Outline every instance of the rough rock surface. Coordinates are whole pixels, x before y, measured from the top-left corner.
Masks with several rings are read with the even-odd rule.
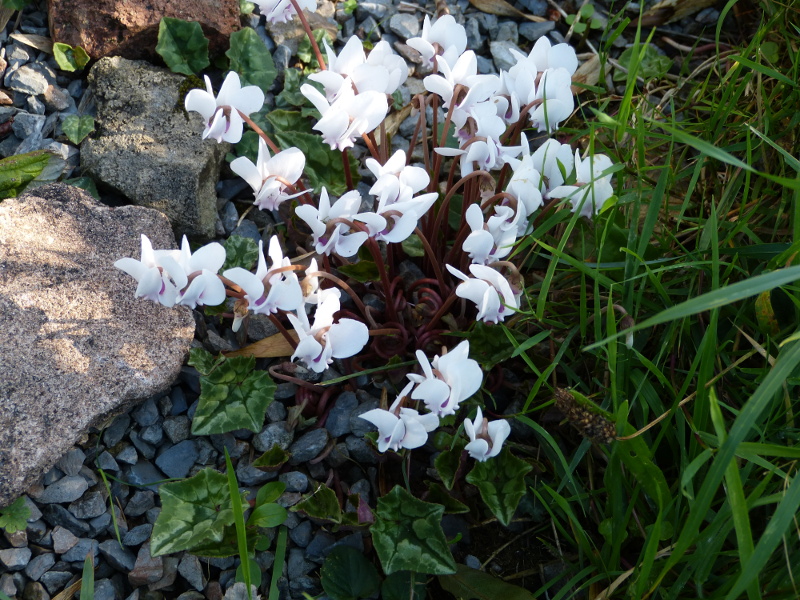
[[[174,239],[166,219],[158,212],[137,207],[108,208],[77,188],[56,183],[0,204],[0,366],[0,508],[10,503],[72,447],[88,428],[131,406],[134,402],[168,388],[177,377],[196,328],[190,310],[180,307],[171,309],[134,297],[136,281],[112,266],[115,260],[125,256],[140,258],[140,232],[149,235],[155,247],[174,247]]]
[[[230,34],[239,29],[239,3],[235,0],[127,0],[123,2],[112,0],[50,0],[48,7],[51,36],[54,42],[62,42],[74,46],[81,45],[93,59],[108,56],[121,56],[132,59],[154,58],[159,24],[162,17],[168,17],[199,22],[210,41],[210,52],[217,55],[227,49]]]
[[[200,115],[183,111],[183,99],[180,93],[183,77],[142,62],[115,57],[99,60],[89,73],[89,82],[93,89],[97,106],[96,135],[90,137],[81,145],[81,165],[88,175],[122,195],[135,204],[157,209],[170,219],[176,234],[207,239],[214,235],[217,216],[215,187],[228,145],[202,139],[203,124]]]

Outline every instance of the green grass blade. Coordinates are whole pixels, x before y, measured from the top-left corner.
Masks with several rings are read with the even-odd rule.
[[[93,600],[94,598],[95,587],[94,574],[94,560],[93,553],[90,551],[85,558],[82,573],[81,585],[80,600]]]
[[[228,453],[227,448],[225,448],[225,453],[228,482],[237,537],[237,541],[243,577],[247,592],[248,598],[252,598],[250,563],[247,542],[247,537],[240,493],[234,469]]]
[[[282,574],[286,551],[287,543],[287,534],[288,530],[285,526],[281,526],[278,533],[275,551],[275,558],[273,564],[273,570],[271,578],[268,600],[279,600],[280,592],[278,588],[278,582]]]

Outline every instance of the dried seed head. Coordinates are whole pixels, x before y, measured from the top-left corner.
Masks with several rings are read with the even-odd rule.
[[[583,402],[569,391],[561,388],[555,388],[555,405],[558,410],[563,413],[572,426],[583,436],[599,444],[610,444],[616,437],[616,426],[589,402]]]

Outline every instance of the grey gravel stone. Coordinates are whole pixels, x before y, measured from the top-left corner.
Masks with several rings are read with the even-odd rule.
[[[104,578],[99,580],[95,581],[94,589],[93,600],[116,600],[118,596],[118,592],[113,583],[110,579]]]
[[[351,430],[351,426],[350,422],[352,413],[358,406],[358,400],[353,392],[343,392],[338,397],[335,402],[333,407],[329,413],[325,425],[331,437],[338,437],[349,434]]]
[[[142,427],[153,425],[158,422],[160,415],[154,397],[150,397],[136,409],[132,411],[131,415],[138,425]]]
[[[377,463],[377,456],[367,440],[362,437],[351,436],[347,437],[345,441],[348,453],[355,461],[366,464],[373,464]]]
[[[43,95],[43,100],[45,107],[51,111],[65,111],[71,107],[75,106],[74,101],[67,91],[53,85],[49,85]]]
[[[31,53],[26,45],[15,43],[13,43],[6,47],[6,57],[9,69],[13,70],[18,68],[32,59]]]
[[[141,456],[148,460],[152,460],[155,456],[156,449],[153,445],[143,440],[137,431],[131,431],[129,434],[129,438]]]
[[[547,4],[546,0],[518,0],[523,10],[532,15],[537,16],[544,17],[547,10]]]
[[[284,450],[288,449],[294,437],[293,430],[287,430],[287,421],[281,421],[267,425],[265,429],[253,438],[252,443],[255,448],[261,452],[265,452],[277,444]]]
[[[45,588],[40,582],[27,582],[24,588],[22,596],[23,600],[50,600],[50,597]]]
[[[99,550],[101,554],[110,565],[115,569],[126,573],[134,568],[136,556],[128,550],[120,546],[119,542],[115,539],[109,539],[99,544]]]
[[[376,20],[382,20],[387,17],[392,8],[392,0],[371,0],[373,1],[362,2],[358,2],[355,13],[356,18],[360,21],[366,20],[369,16],[370,17]]]
[[[91,553],[96,566],[97,561],[99,545],[97,540],[85,538],[82,538],[69,550],[61,556],[61,560],[68,562],[78,562],[83,563],[87,555]]]
[[[50,504],[71,502],[81,497],[88,488],[88,484],[84,478],[76,475],[77,476],[66,476],[51,485],[47,486],[42,494],[38,499],[40,503]]]
[[[103,495],[99,492],[92,492],[85,495],[71,504],[67,509],[78,519],[91,519],[102,515],[106,510],[106,503]]]
[[[138,453],[135,447],[131,445],[128,445],[124,448],[117,454],[116,459],[120,462],[130,465],[134,465],[138,463],[139,459]]]
[[[184,415],[178,415],[180,416],[169,417],[164,420],[163,427],[164,432],[173,444],[177,444],[189,438],[191,424],[188,418]]]
[[[294,465],[298,465],[313,459],[319,455],[325,447],[329,439],[329,435],[327,429],[318,428],[305,433],[290,446],[289,451],[292,455],[289,460],[289,464]]]
[[[140,437],[142,440],[152,445],[157,446],[163,441],[163,430],[160,424],[155,424],[150,426],[146,427],[141,430]]]
[[[322,563],[336,540],[333,535],[323,530],[319,530],[314,534],[313,538],[306,548],[306,557],[311,560],[318,563]]]
[[[154,525],[147,523],[136,526],[125,534],[122,541],[125,546],[137,546],[145,542],[150,536]]]
[[[290,549],[287,563],[288,567],[288,576],[290,580],[300,577],[309,573],[317,566],[305,559],[305,554],[303,549],[297,548]]]
[[[89,535],[92,537],[97,538],[106,531],[113,531],[111,514],[108,512],[104,512],[104,513],[90,520],[89,523],[90,528]]]
[[[28,540],[26,530],[18,530],[12,533],[4,529],[2,532],[4,537],[12,547],[24,547],[28,545]]]
[[[42,115],[23,112],[19,112],[16,116],[12,128],[16,136],[24,140],[41,133],[46,118]]]
[[[527,22],[519,25],[519,34],[526,39],[534,42],[548,33],[554,30],[555,26],[555,21],[546,21],[544,22]]]
[[[345,464],[349,459],[349,452],[347,448],[347,444],[343,441],[338,443],[326,458],[328,465],[335,468]]]
[[[40,115],[44,115],[46,111],[46,108],[43,102],[39,100],[37,96],[29,96],[26,101],[26,110],[30,113]]]
[[[396,13],[389,20],[389,29],[400,37],[405,40],[412,37],[416,37],[420,31],[420,23],[416,16],[408,13]]]
[[[353,435],[359,437],[363,437],[367,432],[376,431],[376,427],[369,421],[360,418],[360,415],[379,406],[379,402],[376,398],[362,403],[352,411],[350,418],[350,429]]]
[[[164,475],[157,470],[150,462],[144,461],[140,461],[124,471],[128,482],[133,485],[147,485],[148,489],[158,491],[158,485],[148,485],[161,480],[165,479]]]
[[[78,542],[78,538],[69,530],[61,526],[56,526],[53,530],[52,534],[53,548],[56,553],[62,554],[70,549]]]
[[[29,65],[23,65],[9,76],[6,81],[6,88],[26,94],[35,95],[43,94],[46,90],[49,84],[47,78],[40,72],[34,69]]]
[[[197,446],[193,440],[185,440],[177,444],[160,453],[155,462],[161,471],[171,478],[185,478],[197,458]]]
[[[43,539],[49,532],[47,525],[42,519],[28,523],[26,531],[29,542],[43,546],[48,546],[52,544]]]
[[[254,467],[248,462],[245,460],[240,460],[236,468],[236,475],[240,485],[247,486],[256,486],[276,478],[278,472],[266,472]]]
[[[26,547],[24,548],[11,548],[3,550],[0,550],[0,563],[9,571],[17,571],[21,570],[29,563],[31,556],[31,550]]]
[[[277,402],[273,401],[268,407],[267,410],[266,415],[269,422],[273,422],[282,421],[286,419],[287,415],[286,407],[281,402]]]
[[[257,225],[252,221],[248,219],[244,219],[230,234],[232,236],[238,236],[251,239],[257,243],[262,239]]]
[[[33,558],[27,565],[24,570],[25,574],[33,581],[38,581],[56,562],[56,556],[52,553],[45,553]]]
[[[48,571],[42,575],[40,581],[45,587],[50,594],[56,594],[64,589],[73,577],[73,573],[66,571]]]
[[[514,44],[518,44],[519,37],[518,24],[512,21],[503,21],[499,26],[495,38],[496,41],[509,41]]]
[[[105,471],[113,471],[115,472],[121,470],[117,462],[111,454],[104,450],[97,458],[97,466]]]
[[[225,229],[226,233],[230,234],[237,226],[239,215],[233,202],[227,201],[220,212],[220,218]]]
[[[481,562],[478,558],[473,555],[467,555],[465,558],[465,565],[473,569],[481,570]]]
[[[146,490],[138,490],[131,498],[125,507],[124,512],[126,516],[135,517],[145,514],[147,511],[155,506],[155,495],[152,491]]]
[[[289,530],[289,537],[299,547],[304,548],[308,546],[312,538],[312,525],[310,521],[304,520],[296,528]]]
[[[712,7],[709,7],[702,10],[695,16],[695,20],[699,23],[705,25],[710,25],[714,24],[718,21],[720,16],[720,12],[716,9]]]
[[[117,417],[107,429],[103,432],[103,441],[107,447],[113,447],[120,443],[123,438],[131,420],[127,413]]]
[[[291,472],[284,473],[279,476],[279,480],[284,483],[286,487],[286,491],[304,493],[308,487],[308,477],[303,473],[299,471],[293,471]]]
[[[77,519],[64,507],[57,504],[52,504],[43,508],[43,519],[53,527],[60,526],[67,529],[77,536],[85,535],[89,530],[89,526],[84,521]]]
[[[164,562],[163,557],[152,557],[150,554],[149,544],[143,544],[139,550],[135,564],[134,569],[128,573],[128,579],[131,585],[135,587],[154,583],[162,579],[164,575]]]
[[[178,573],[198,592],[203,590],[206,585],[206,581],[200,561],[195,555],[185,554],[181,559],[178,565]]]

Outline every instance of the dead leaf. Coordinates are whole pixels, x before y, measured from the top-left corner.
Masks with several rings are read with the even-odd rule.
[[[2,7],[0,10],[0,31],[3,31],[8,23],[11,17],[15,11],[14,9]]]
[[[398,130],[403,121],[411,114],[412,110],[411,104],[408,104],[398,111],[395,111],[388,115],[385,120],[386,126],[386,132],[388,136],[393,136]],[[380,129],[376,131],[380,132]],[[380,143],[383,143],[382,139]]]
[[[253,356],[257,358],[265,358],[288,357],[294,353],[294,348],[280,332],[267,338],[262,339],[236,351],[226,352],[222,353],[227,357],[248,356]],[[290,336],[296,341],[299,339],[296,331],[290,331]]]
[[[540,17],[526,14],[516,8],[504,0],[469,0],[471,4],[479,10],[486,13],[501,16],[524,18],[534,22],[545,22],[547,19]]]
[[[716,0],[663,0],[650,8],[641,16],[641,25],[645,27],[656,26],[673,22],[681,19],[712,5],[716,4]],[[635,19],[628,27],[636,27],[637,23]]]
[[[68,600],[72,598],[81,589],[82,585],[82,578],[71,585],[63,591],[53,598],[53,600]]]
[[[572,92],[577,95],[586,90],[573,84],[579,83],[591,86],[595,85],[599,82],[600,68],[600,60],[598,55],[594,55],[579,67],[572,77]]]
[[[46,53],[53,54],[53,43],[51,39],[40,35],[17,33],[12,33],[9,37]]]

